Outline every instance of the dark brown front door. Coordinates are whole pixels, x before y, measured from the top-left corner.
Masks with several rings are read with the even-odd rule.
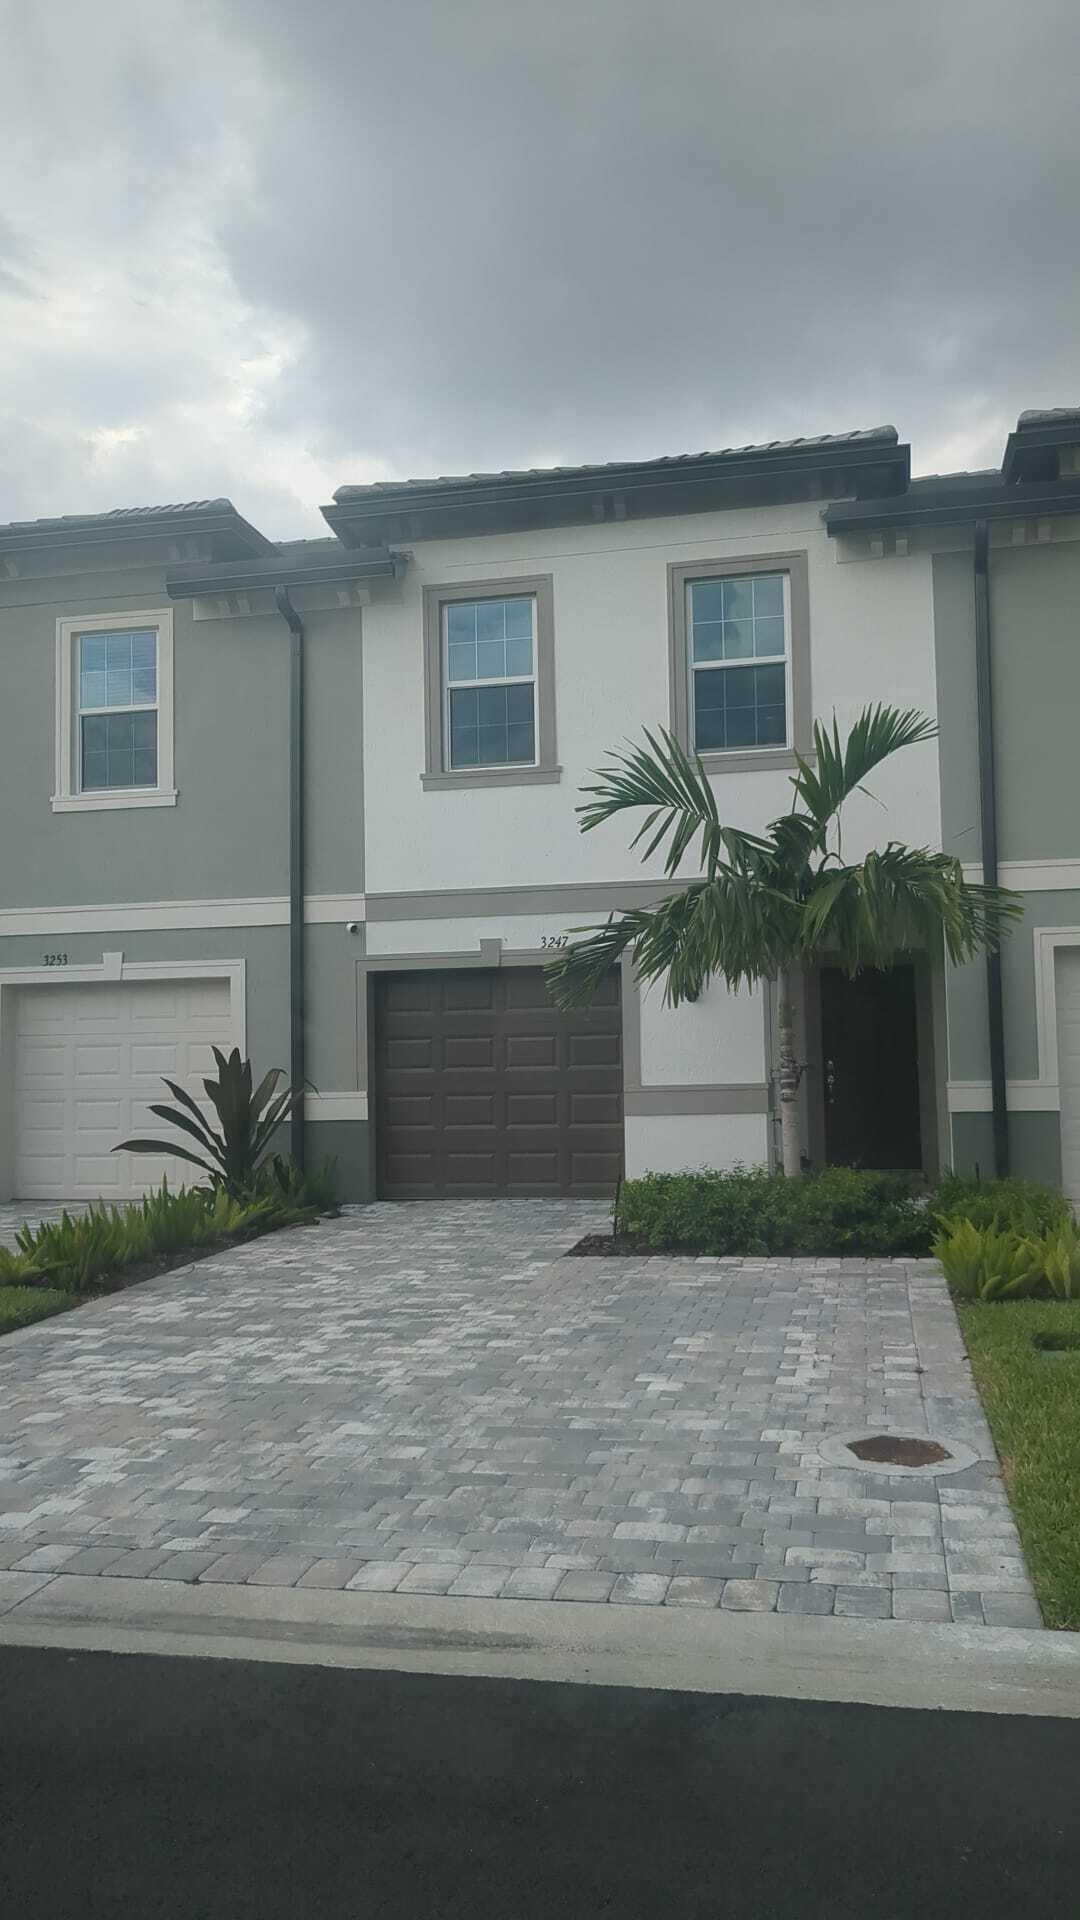
[[[908,963],[881,970],[867,969],[851,979],[837,968],[822,968],[820,979],[826,1158],[829,1163],[877,1169],[916,1169],[922,1166],[919,1084],[919,1056],[914,968]]]
[[[612,974],[589,1008],[563,1013],[549,1001],[540,969],[504,968],[496,971],[414,972],[376,976],[375,1007],[376,1145],[379,1196],[398,1199],[442,1196],[608,1194],[623,1167],[621,1013],[618,977]]]

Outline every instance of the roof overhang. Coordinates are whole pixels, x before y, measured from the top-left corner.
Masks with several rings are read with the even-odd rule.
[[[216,565],[186,564],[170,567],[165,576],[166,591],[172,600],[206,598],[230,594],[249,594],[281,587],[292,589],[346,587],[358,582],[395,578],[407,563],[404,557],[379,548],[302,557],[277,553],[265,559]]]
[[[904,489],[910,476],[910,448],[899,443],[894,428],[883,428],[862,434],[646,462],[342,488],[321,511],[336,535],[347,547],[681,514],[695,511],[844,495],[881,497]]]
[[[995,520],[1042,519],[1080,514],[1080,477],[1068,480],[1026,485],[1008,485],[997,479],[964,490],[951,483],[939,487],[917,483],[910,493],[886,499],[831,502],[823,515],[828,533],[838,537],[882,528],[933,527],[972,522],[978,519]]]
[[[174,508],[122,510],[110,513],[72,516],[0,526],[0,552],[19,553],[58,547],[86,548],[131,541],[154,541],[197,538],[208,541],[215,560],[226,561],[275,552],[274,544],[238,513],[230,501],[224,499]]]
[[[1060,449],[1080,445],[1080,409],[1055,409],[1022,413],[1013,432],[1009,435],[1002,464],[1002,477],[1006,483],[1045,481],[1055,479],[1060,473]]]

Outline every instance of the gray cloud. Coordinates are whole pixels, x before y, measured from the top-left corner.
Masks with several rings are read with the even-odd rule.
[[[529,9],[509,0],[329,0],[314,10],[287,0],[107,0],[91,24],[74,0],[34,13],[0,88],[6,136],[0,191],[34,249],[29,265],[0,226],[0,270],[33,287],[47,320],[2,331],[5,387],[35,448],[35,511],[60,511],[158,492],[228,490],[273,532],[301,531],[331,486],[344,479],[676,451],[895,420],[922,469],[992,462],[1020,407],[1078,401],[1075,88],[1080,14],[1071,1],[913,0],[901,11],[874,0],[666,0],[553,0]],[[96,111],[70,142],[55,141],[55,127],[89,83]],[[21,512],[21,479],[0,451],[0,511]],[[69,441],[70,459],[40,454]]]

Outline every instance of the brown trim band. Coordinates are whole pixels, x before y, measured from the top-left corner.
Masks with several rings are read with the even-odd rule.
[[[458,889],[411,893],[369,893],[366,897],[366,919],[370,924],[450,918],[488,918],[502,914],[517,916],[569,912],[616,912],[625,907],[656,904],[686,883],[676,880],[635,880],[481,889]]]

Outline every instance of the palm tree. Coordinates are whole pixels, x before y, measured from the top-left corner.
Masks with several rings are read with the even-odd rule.
[[[714,975],[732,987],[775,979],[778,983],[779,1075],[783,1172],[798,1173],[801,1163],[797,1100],[801,1070],[796,1058],[793,983],[798,972],[827,958],[853,976],[863,968],[889,966],[901,950],[923,948],[959,963],[998,943],[1005,928],[1022,910],[1016,895],[965,882],[958,859],[891,841],[852,865],[842,861],[842,806],[881,762],[903,748],[936,737],[936,725],[920,713],[878,705],[863,710],[842,743],[837,726],[814,725],[814,764],[797,756],[792,809],[758,835],[724,826],[704,767],[669,732],[645,733],[647,746],[612,755],[579,808],[582,832],[591,831],[624,810],[649,809],[631,845],[646,841],[643,861],[666,841],[665,875],[673,880],[686,853],[700,836],[699,877],[684,883],[656,905],[611,915],[603,925],[575,929],[583,935],[548,966],[551,996],[563,1007],[588,1003],[608,969],[629,949],[640,981],[665,981],[665,1001],[672,1006],[695,999]]]

